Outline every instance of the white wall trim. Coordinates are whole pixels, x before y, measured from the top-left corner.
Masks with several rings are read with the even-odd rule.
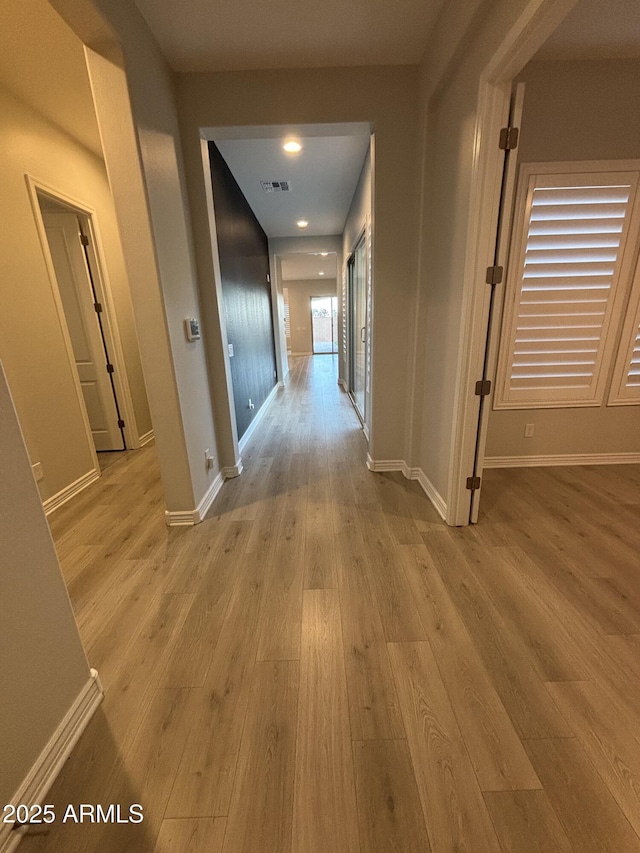
[[[273,401],[277,393],[280,389],[277,383],[273,388],[256,414],[243,436],[239,439],[238,444],[239,451],[242,452],[251,438],[261,420],[264,416],[268,408]]]
[[[148,444],[154,440],[154,430],[152,429],[146,433],[138,437],[138,443],[140,448]]]
[[[103,690],[97,671],[91,668],[89,677],[52,736],[40,754],[10,801],[14,804],[42,804],[46,796],[62,767],[72,751],[103,698]],[[0,853],[12,853],[29,829],[12,830],[13,824],[0,824]]]
[[[223,468],[222,473],[225,479],[230,479],[235,478],[241,475],[244,469],[241,458],[239,458],[234,466],[228,466]]]
[[[57,493],[43,501],[43,507],[46,515],[50,514],[101,477],[100,467],[96,467],[65,487]]]
[[[417,480],[425,493],[441,517],[448,524],[452,523],[447,519],[447,504],[443,498],[421,468],[410,468],[404,460],[373,460],[369,453],[367,457],[366,463],[369,470],[375,472],[382,472],[401,471],[406,478],[412,480]]]
[[[598,465],[629,464],[640,464],[640,453],[630,453],[571,454],[542,455],[534,456],[506,456],[484,457],[484,468],[548,467],[555,466],[575,466]]]
[[[388,460],[373,460],[368,452],[366,461],[367,467],[371,472],[381,472],[404,471],[406,467],[406,463],[402,459]]]
[[[225,478],[222,470],[212,482],[207,491],[197,506],[194,510],[176,511],[165,511],[165,519],[167,526],[192,526],[201,523],[204,519],[210,507],[222,488]]]
[[[224,483],[224,476],[220,471],[198,505],[195,511],[198,517],[198,521],[196,523],[203,521],[212,504],[219,493]]]
[[[348,387],[346,381],[343,379],[337,379],[337,384],[341,387],[344,392],[348,392]]]
[[[420,485],[440,516],[447,524],[451,523],[447,516],[447,505],[444,499],[421,468],[417,468],[407,469],[408,473],[403,471],[404,475],[409,479],[418,481]]]

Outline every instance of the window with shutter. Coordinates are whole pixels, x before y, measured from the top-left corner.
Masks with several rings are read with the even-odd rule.
[[[625,294],[624,277],[625,253],[631,234],[632,216],[639,176],[638,171],[585,171],[585,164],[522,164],[507,280],[502,336],[494,408],[527,408],[601,405],[608,370]]]
[[[290,311],[288,295],[288,288],[283,288],[283,296],[284,318],[284,323],[285,335],[286,339],[289,339],[291,334],[290,327]]]
[[[630,297],[626,320],[624,324],[613,378],[611,392],[608,405],[635,405],[640,404],[640,260],[637,265],[635,278]]]

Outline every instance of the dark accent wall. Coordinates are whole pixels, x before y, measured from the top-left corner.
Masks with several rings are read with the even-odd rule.
[[[267,280],[269,272],[268,240],[221,154],[213,142],[209,142],[209,153],[227,335],[229,343],[233,345],[234,354],[230,361],[238,434],[238,438],[242,437],[276,383],[276,368],[270,284]],[[256,407],[250,411],[248,404],[250,398]]]

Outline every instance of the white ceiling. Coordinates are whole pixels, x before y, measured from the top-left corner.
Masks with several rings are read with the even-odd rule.
[[[0,85],[25,102],[102,157],[101,147],[82,43],[46,0],[0,0],[0,31],[2,38],[0,53]]]
[[[261,225],[268,237],[313,236],[341,234],[369,145],[370,133],[366,125],[355,125],[347,136],[342,132],[349,126],[340,126],[341,135],[316,136],[313,127],[299,128],[293,134],[289,128],[265,128],[265,136],[260,138],[219,139],[213,131],[208,138],[213,138]],[[265,193],[260,181],[283,181],[291,181],[291,192]],[[295,155],[288,154],[282,149],[283,140],[295,136],[303,145],[302,151]],[[296,227],[296,221],[303,218],[310,223],[304,231]]]
[[[282,281],[316,280],[315,279],[335,280],[337,276],[337,257],[335,253],[329,253],[324,257],[318,253],[292,253],[278,256],[281,261]]]
[[[420,61],[443,0],[284,0],[215,0],[136,0],[136,4],[144,16],[173,68],[182,71],[210,71],[250,69],[416,64]]]
[[[640,58],[640,0],[580,0],[574,8],[538,52],[535,58],[548,60],[555,59],[595,59]]]

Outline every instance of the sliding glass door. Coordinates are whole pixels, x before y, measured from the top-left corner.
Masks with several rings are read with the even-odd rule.
[[[312,334],[313,354],[332,354],[338,352],[337,326],[337,297],[327,296],[323,297],[311,297]]]
[[[367,298],[366,249],[365,238],[363,234],[348,262],[348,269],[350,337],[349,344],[349,388],[355,407],[364,423],[366,412],[366,342],[367,328]]]

